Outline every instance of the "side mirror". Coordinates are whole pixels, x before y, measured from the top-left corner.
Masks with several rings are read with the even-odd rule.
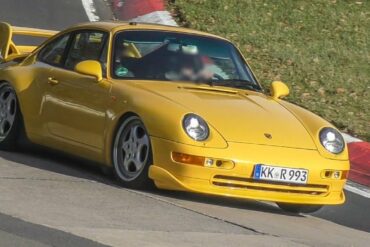
[[[279,99],[284,97],[288,95],[289,95],[289,90],[288,86],[284,83],[280,81],[273,81],[271,85],[271,94],[274,99]]]
[[[98,82],[100,82],[102,79],[102,69],[101,65],[98,61],[92,60],[87,60],[80,62],[75,66],[74,71],[75,71],[82,74],[95,77]]]

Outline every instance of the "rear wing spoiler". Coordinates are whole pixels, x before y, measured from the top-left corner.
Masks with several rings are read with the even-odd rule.
[[[0,22],[0,63],[7,62],[19,57],[23,57],[27,55],[34,50],[38,46],[17,46],[13,41],[13,36],[16,35],[47,38],[51,37],[58,33],[58,31],[40,29],[23,27],[18,27],[12,26],[4,22]]]

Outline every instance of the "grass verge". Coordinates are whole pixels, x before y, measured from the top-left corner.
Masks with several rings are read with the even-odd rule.
[[[343,131],[369,141],[370,137],[370,26],[370,1],[320,0],[281,0],[277,1],[265,0],[169,0],[169,6],[180,25],[216,34],[228,38],[239,46],[262,84],[266,87],[274,80],[281,80],[287,83],[291,89],[291,95],[286,99],[292,102],[301,105],[331,122]]]

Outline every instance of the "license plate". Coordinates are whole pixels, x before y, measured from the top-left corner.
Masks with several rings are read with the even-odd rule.
[[[258,165],[255,165],[254,173],[254,177],[255,179],[281,182],[291,183],[306,184],[308,179],[308,171],[304,169],[289,168],[272,166],[260,164],[256,164]]]

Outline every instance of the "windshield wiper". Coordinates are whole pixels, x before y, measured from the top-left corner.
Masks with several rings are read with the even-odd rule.
[[[217,86],[221,86],[239,89],[249,90],[259,92],[263,91],[262,90],[259,85],[254,83],[254,82],[248,80],[236,79],[215,80],[208,80],[202,79],[200,80],[183,80],[182,82],[194,83],[199,85],[200,84],[204,84],[208,85],[212,87]]]
[[[201,79],[203,80],[199,80],[193,81],[197,84],[206,84],[212,87],[215,86],[215,80],[209,80]]]

